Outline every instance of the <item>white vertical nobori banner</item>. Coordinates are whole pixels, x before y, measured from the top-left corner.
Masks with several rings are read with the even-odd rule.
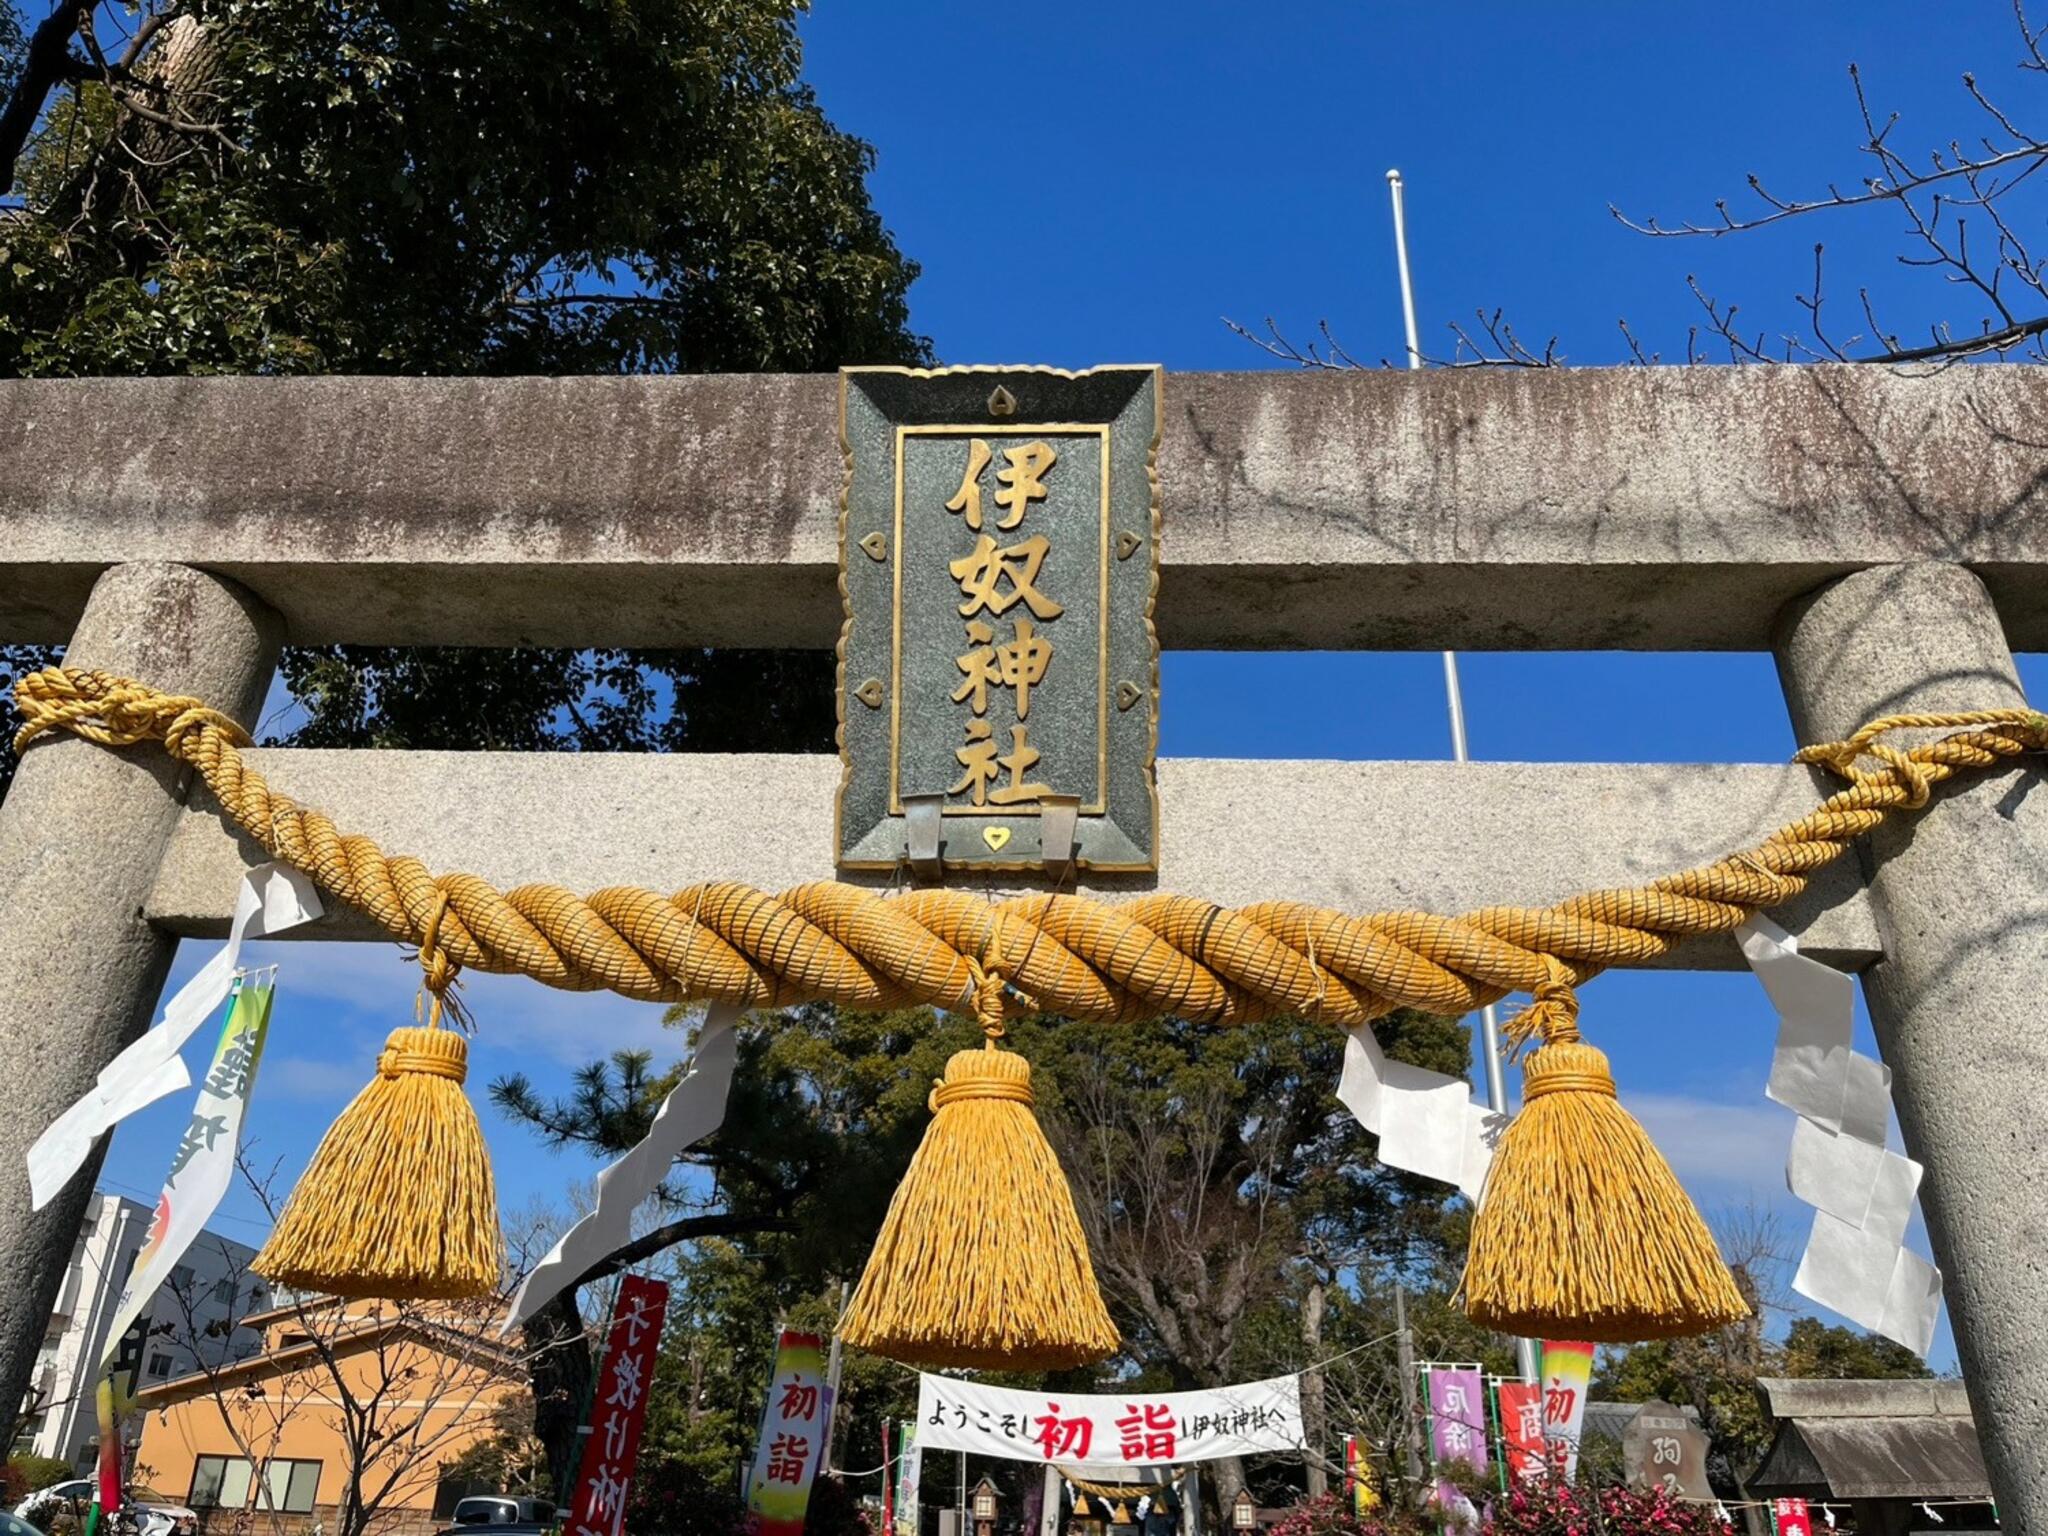
[[[1543,1449],[1548,1462],[1567,1482],[1576,1476],[1596,1351],[1594,1343],[1583,1341],[1545,1341],[1542,1352]]]
[[[914,1425],[904,1426],[902,1446],[899,1456],[899,1466],[895,1505],[896,1531],[883,1536],[920,1536],[921,1488],[921,1447]]]
[[[822,1340],[816,1335],[784,1330],[779,1338],[747,1493],[748,1508],[760,1536],[801,1536],[811,1490],[829,1450],[831,1407]]]

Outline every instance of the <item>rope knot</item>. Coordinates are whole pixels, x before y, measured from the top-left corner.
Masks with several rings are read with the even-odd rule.
[[[161,732],[167,752],[183,761],[187,756],[186,737],[208,729],[220,732],[236,747],[250,745],[251,739],[247,732],[232,718],[195,700],[175,699],[161,702],[183,706],[170,714]],[[167,712],[160,709],[157,717],[162,719]]]
[[[1917,809],[1926,805],[1931,795],[1934,779],[1927,764],[1887,744],[1870,739],[1862,731],[1847,741],[1802,748],[1795,756],[1795,761],[1822,766],[1839,777],[1860,787],[1889,777],[1904,786],[1906,797],[1900,805],[1905,809]],[[1859,759],[1867,756],[1883,763],[1890,773],[1873,772],[1859,766]]]
[[[1901,808],[1918,809],[1926,805],[1934,785],[1950,775],[1957,760],[1951,750],[1962,748],[1977,755],[1960,761],[1992,762],[1996,753],[2048,747],[2048,717],[2028,708],[1965,712],[1893,714],[1870,721],[1844,741],[1802,747],[1793,761],[1822,766],[1854,785],[1863,786],[1889,778],[1902,785],[1907,795]],[[1904,752],[1878,740],[1885,734],[1898,729],[1959,729],[1970,733]],[[1858,766],[1858,760],[1866,755],[1880,761],[1889,773],[1870,772]],[[1999,737],[2011,745],[1998,746]]]
[[[1002,968],[1001,941],[1002,914],[998,908],[992,911],[989,931],[980,957],[965,956],[970,977],[972,1006],[989,1050],[1006,1034],[1004,1000],[1007,985]]]
[[[416,1003],[416,1017],[424,1012],[426,1025],[429,1030],[439,1029],[445,1016],[468,1028],[469,1020],[459,998],[449,995],[450,988],[458,985],[459,966],[438,942],[438,935],[449,906],[449,896],[445,890],[437,890],[435,903],[423,929],[416,957],[422,968],[422,999]],[[426,999],[431,999],[431,1007],[422,1007]]]
[[[251,739],[238,723],[194,697],[166,694],[128,678],[107,672],[49,668],[20,676],[12,688],[16,706],[25,722],[14,737],[17,752],[41,736],[65,731],[104,746],[126,746],[160,739],[172,756],[186,760],[185,738],[193,731],[208,727],[221,731],[233,747],[247,746]]]
[[[976,1019],[990,1045],[1006,1033],[1004,1017],[1004,995],[1006,984],[999,970],[992,966],[986,966],[970,955],[966,961],[971,980],[972,1004]]]
[[[1569,968],[1552,956],[1542,955],[1546,976],[1532,989],[1532,1001],[1507,1024],[1505,1033],[1512,1052],[1518,1052],[1535,1039],[1546,1045],[1576,1042],[1580,1038],[1576,1023],[1579,1009],[1574,975]]]

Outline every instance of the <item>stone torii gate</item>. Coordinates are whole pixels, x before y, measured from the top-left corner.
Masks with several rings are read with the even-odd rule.
[[[1837,740],[1874,715],[2022,704],[2011,648],[2048,648],[2048,372],[2006,366],[1924,375],[1818,368],[1172,376],[1159,463],[1165,509],[1157,629],[1167,648],[1773,649],[1798,737]],[[837,382],[830,376],[479,381],[370,379],[38,382],[0,385],[0,641],[68,641],[70,664],[131,675],[254,721],[281,643],[832,646],[839,628]],[[2037,1167],[2048,1069],[2048,813],[2025,768],[1964,782],[1924,815],[1884,828],[1778,916],[1812,956],[1862,974],[1909,1150],[1928,1165],[1923,1198],[1979,1431],[2008,1527],[2048,1533],[2048,1182]],[[1159,874],[1081,878],[1098,895],[1173,889],[1227,904],[1289,898],[1355,911],[1546,901],[1679,868],[1806,811],[1830,788],[1804,767],[1161,761]],[[177,938],[224,934],[238,875],[255,857],[167,757],[55,739],[30,751],[0,815],[0,1022],[12,1090],[0,1146],[0,1400],[21,1401],[91,1179],[31,1217],[22,1151],[152,1014]],[[278,787],[442,868],[467,868],[502,886],[544,877],[575,889],[740,878],[771,890],[832,875],[836,757],[582,756],[261,750],[249,756]],[[1726,938],[1690,943],[1663,963],[1709,969],[1742,963]],[[337,910],[314,936],[373,937],[361,919]]]

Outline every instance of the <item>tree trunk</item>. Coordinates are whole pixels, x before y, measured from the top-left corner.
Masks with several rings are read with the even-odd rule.
[[[590,1399],[594,1370],[589,1341],[575,1299],[577,1287],[572,1286],[554,1298],[523,1326],[534,1402],[534,1432],[545,1448],[557,1504],[566,1505],[571,1494],[585,1408]]]
[[[366,1447],[350,1445],[349,1471],[337,1511],[337,1536],[363,1536],[368,1523],[368,1515],[361,1493],[361,1480],[370,1458]]]
[[[180,14],[131,46],[129,52],[140,50],[130,68],[133,82],[119,88],[121,100],[171,121],[156,121],[117,103],[111,141],[77,167],[68,184],[53,198],[45,216],[60,225],[90,212],[102,197],[123,200],[131,211],[149,208],[170,167],[193,153],[220,154],[224,148],[213,130],[225,120],[219,82],[227,57],[220,26],[205,26],[191,14]]]
[[[152,87],[150,103],[177,121],[195,124],[214,124],[222,118],[216,85],[226,57],[218,29],[208,29],[190,14],[172,18],[145,57],[139,74]],[[154,183],[153,171],[193,146],[191,135],[164,124],[138,119],[130,131],[141,165],[137,168],[148,186]]]
[[[1216,1506],[1213,1512],[1206,1512],[1208,1528],[1220,1532],[1227,1532],[1233,1529],[1231,1515],[1232,1505],[1238,1493],[1246,1484],[1243,1457],[1231,1456],[1216,1458],[1208,1463],[1215,1492]]]
[[[1301,1400],[1304,1436],[1308,1449],[1305,1462],[1306,1492],[1310,1499],[1320,1498],[1328,1492],[1328,1476],[1325,1465],[1329,1439],[1326,1421],[1324,1376],[1318,1364],[1322,1357],[1326,1287],[1321,1275],[1311,1281],[1303,1301],[1301,1319],[1302,1340],[1309,1366],[1301,1375]]]

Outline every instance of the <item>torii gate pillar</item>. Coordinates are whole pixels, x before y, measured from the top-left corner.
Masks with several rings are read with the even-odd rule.
[[[2048,1186],[2038,1134],[2048,1063],[2048,801],[2022,767],[1939,790],[1940,814],[1888,823],[1856,846],[1882,943],[1882,957],[1862,978],[1881,1053],[1894,1072],[1894,1099],[1908,1152],[1927,1166],[1921,1195],[1982,1447],[2007,1529],[2048,1533],[2048,1323],[2040,1266],[2048,1245]],[[1992,708],[2026,703],[1997,611],[1979,577],[1958,564],[1930,563],[1870,568],[1789,605],[1774,637],[1777,659],[1796,733],[1802,741],[1841,740],[1879,714]]]
[[[75,738],[43,742],[27,753],[0,811],[0,1058],[8,1063],[10,1107],[0,1124],[0,1405],[21,1404],[99,1165],[99,1149],[60,1195],[32,1214],[24,1154],[37,1133],[84,1092],[120,1048],[148,1025],[178,939],[144,917],[144,908],[184,801],[188,771],[159,750],[111,751]],[[145,679],[161,689],[205,699],[249,725],[262,704],[281,641],[281,620],[237,586],[185,565],[143,562],[113,566],[98,578],[66,652],[66,664]]]

